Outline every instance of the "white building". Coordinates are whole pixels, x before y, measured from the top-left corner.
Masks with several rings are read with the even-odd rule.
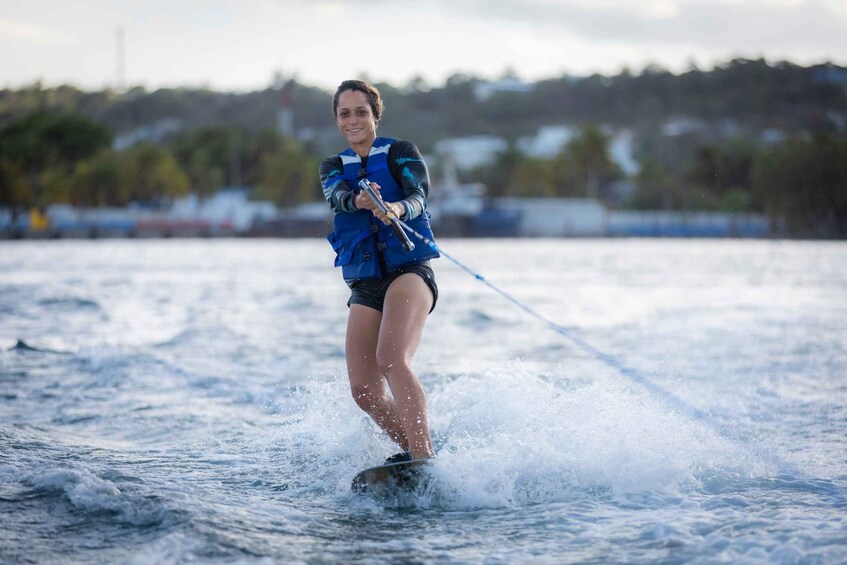
[[[113,149],[117,151],[122,151],[143,142],[149,142],[153,143],[160,142],[168,136],[182,129],[182,124],[180,120],[175,118],[164,118],[157,121],[153,125],[142,126],[129,131],[122,132],[115,136],[112,145]]]
[[[486,101],[496,94],[501,93],[511,93],[522,94],[530,92],[534,85],[525,82],[515,76],[509,75],[494,81],[489,81],[477,83],[474,87],[474,96],[477,101]]]
[[[559,154],[564,148],[577,134],[579,130],[575,127],[563,125],[557,125],[553,126],[544,126],[539,128],[535,136],[529,137],[522,137],[517,142],[517,149],[524,154],[533,157],[548,159],[552,158]]]
[[[500,137],[480,135],[467,137],[441,140],[435,144],[434,151],[442,158],[446,157],[450,159],[457,169],[462,170],[472,169],[488,165],[494,162],[498,154],[508,150],[508,143]]]
[[[442,140],[435,144],[434,151],[445,162],[449,161],[457,170],[468,170],[488,165],[494,162],[498,155],[508,150],[508,144],[503,138],[482,135]],[[516,149],[527,156],[544,159],[551,159],[561,152],[579,132],[578,128],[565,125],[552,125],[539,128],[535,136],[526,136],[518,139]],[[640,165],[635,157],[634,150],[635,136],[631,130],[626,129],[612,132],[609,147],[610,158],[616,163],[626,175],[634,175],[640,171]]]
[[[263,201],[249,201],[247,189],[229,188],[220,191],[205,199],[200,199],[195,193],[174,202],[169,215],[174,219],[183,220],[192,219],[201,220],[216,224],[228,224],[237,232],[247,232],[256,220],[270,220],[276,217],[278,211],[274,203]]]
[[[605,234],[607,212],[604,206],[596,200],[573,198],[503,198],[497,200],[497,207],[504,210],[520,212],[521,216],[519,235],[529,237],[576,237],[601,236]]]
[[[612,137],[609,148],[610,157],[620,168],[623,173],[627,176],[632,176],[639,173],[641,169],[640,163],[636,160],[634,152],[634,145],[635,137],[632,131],[628,129],[624,129],[615,133]]]

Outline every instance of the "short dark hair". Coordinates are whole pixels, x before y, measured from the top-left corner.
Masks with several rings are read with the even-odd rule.
[[[384,105],[380,94],[376,87],[364,81],[363,80],[345,80],[339,86],[333,98],[333,117],[337,119],[337,111],[338,101],[341,93],[348,90],[360,91],[366,95],[374,116],[376,122],[379,123],[384,107]]]

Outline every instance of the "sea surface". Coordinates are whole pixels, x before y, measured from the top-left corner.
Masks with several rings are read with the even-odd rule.
[[[382,500],[350,494],[350,479],[397,450],[354,404],[349,394],[343,352],[347,291],[323,240],[133,240],[0,242],[0,563],[847,563],[847,243],[707,240],[447,240],[440,247],[469,270],[441,257],[434,264],[441,292],[414,364],[427,393],[437,457],[428,481],[416,492]]]

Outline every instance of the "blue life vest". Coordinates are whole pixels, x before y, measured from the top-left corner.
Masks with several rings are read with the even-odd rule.
[[[344,281],[378,278],[401,267],[439,257],[439,253],[428,245],[418,241],[412,251],[407,252],[391,227],[382,223],[368,210],[359,210],[353,213],[337,212],[333,218],[333,231],[327,238],[336,252],[335,267],[341,267]],[[343,164],[343,173],[335,179],[344,180],[355,193],[359,192],[358,181],[364,178],[379,185],[382,198],[387,202],[398,202],[405,197],[402,187],[394,180],[388,165],[388,152],[395,139],[376,137],[367,160],[367,167],[363,169],[361,158],[350,148],[338,154]],[[425,211],[419,216],[409,221],[404,221],[411,228],[433,241],[429,212]]]

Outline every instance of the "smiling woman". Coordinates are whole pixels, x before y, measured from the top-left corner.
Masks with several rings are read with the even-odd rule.
[[[410,365],[422,337],[424,325],[437,300],[437,288],[429,260],[439,255],[430,247],[405,248],[391,228],[392,218],[400,218],[432,239],[426,204],[430,177],[418,149],[410,142],[375,136],[384,106],[379,91],[364,81],[348,80],[340,85],[333,99],[333,114],[338,128],[349,144],[349,148],[324,160],[319,170],[325,197],[335,213],[330,241],[337,254],[335,265],[341,267],[344,278],[351,290],[346,343],[346,358],[351,391],[356,402],[404,451],[389,458],[391,462],[435,456],[427,422],[425,393]],[[367,182],[375,192],[373,197],[359,188],[359,182]]]
[[[366,155],[370,149],[376,134],[376,128],[380,120],[383,108],[382,100],[375,88],[367,86],[360,90],[352,89],[361,81],[346,81],[341,87],[351,86],[351,88],[338,92],[333,100],[333,109],[338,127],[352,148],[361,155]]]

